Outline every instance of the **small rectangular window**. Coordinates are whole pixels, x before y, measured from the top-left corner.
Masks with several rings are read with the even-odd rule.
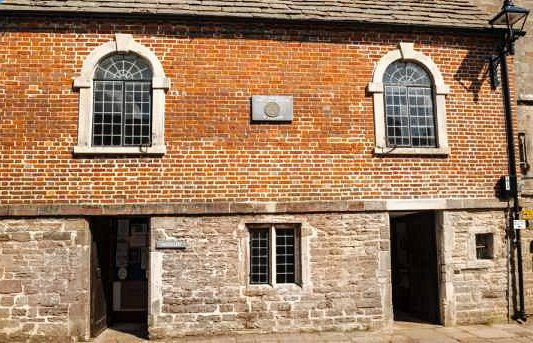
[[[493,259],[493,233],[485,233],[483,234],[475,234],[476,248],[476,255],[477,259]]]
[[[275,284],[300,283],[300,228],[296,225],[268,225],[266,226],[252,226],[249,228],[250,238],[250,259],[249,263],[251,284]]]

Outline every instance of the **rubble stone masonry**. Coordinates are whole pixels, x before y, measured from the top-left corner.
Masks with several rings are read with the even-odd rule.
[[[508,244],[505,235],[505,215],[503,211],[444,211],[442,223],[443,231],[440,261],[442,265],[441,276],[441,295],[444,299],[443,308],[447,308],[452,311],[447,316],[450,324],[487,324],[505,321],[508,317],[507,293],[509,285],[507,257]],[[476,260],[475,234],[490,233],[494,234],[493,258],[489,260]]]
[[[160,299],[151,299],[150,337],[164,337],[203,333],[208,334],[221,334],[230,331],[275,332],[338,330],[366,330],[386,327],[392,319],[390,312],[390,299],[389,226],[387,213],[361,213],[357,214],[321,214],[301,216],[286,215],[268,216],[186,217],[164,217],[152,219],[152,230],[155,239],[178,238],[187,242],[188,248],[182,251],[169,251],[157,250],[151,252],[152,266],[151,286],[161,284],[160,290],[151,293],[160,294]],[[303,278],[301,286],[293,285],[248,285],[248,263],[246,252],[248,244],[248,232],[245,225],[251,223],[302,223],[302,260]]]
[[[89,291],[89,241],[90,237],[87,220],[79,219],[0,219],[0,342],[8,342],[22,340],[30,335],[35,342],[71,342],[73,337],[85,337],[88,333]]]
[[[161,217],[152,219],[153,240],[174,238],[187,242],[187,249],[180,251],[156,250],[152,241],[151,264],[150,337],[164,337],[197,334],[220,334],[230,332],[277,332],[339,330],[369,330],[388,327],[392,320],[390,265],[390,229],[388,213],[370,213],[201,217]],[[506,321],[508,313],[507,296],[508,287],[504,211],[444,211],[438,213],[437,225],[441,322],[446,325],[495,323]],[[248,234],[246,223],[302,223],[302,265],[304,277],[301,285],[248,285]],[[475,233],[494,233],[494,259],[482,260],[476,259]]]

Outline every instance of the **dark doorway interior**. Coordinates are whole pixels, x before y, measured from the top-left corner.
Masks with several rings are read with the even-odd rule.
[[[148,283],[147,279],[148,261],[148,236],[149,230],[147,218],[119,218],[99,217],[91,220],[91,232],[92,236],[91,255],[91,311],[90,315],[91,329],[91,336],[96,337],[108,326],[121,327],[118,323],[136,323],[141,330],[136,331],[144,333],[139,336],[146,336],[148,296]]]
[[[406,321],[426,322],[439,325],[439,288],[437,268],[438,268],[436,245],[436,238],[435,217],[433,212],[421,212],[419,213],[402,214],[400,213],[391,215],[391,240],[392,286],[394,320]]]

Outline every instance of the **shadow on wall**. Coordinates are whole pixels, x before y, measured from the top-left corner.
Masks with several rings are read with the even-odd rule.
[[[488,62],[488,58],[485,60],[476,53],[469,50],[458,69],[454,75],[454,78],[462,87],[473,95],[473,99],[476,104],[479,100],[479,95],[482,85],[488,78],[489,73]]]

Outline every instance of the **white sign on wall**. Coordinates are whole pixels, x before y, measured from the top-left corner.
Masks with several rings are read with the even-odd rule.
[[[161,240],[157,240],[156,243],[156,249],[185,249],[187,248],[187,244],[186,242],[182,240],[170,239],[165,239]]]
[[[514,229],[517,230],[522,229],[526,229],[526,221],[524,220],[514,220],[513,223]]]

